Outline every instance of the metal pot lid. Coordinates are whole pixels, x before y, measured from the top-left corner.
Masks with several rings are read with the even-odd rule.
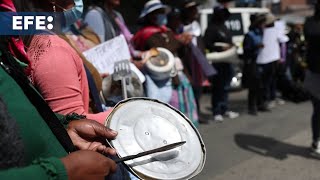
[[[132,172],[142,179],[189,179],[200,173],[203,168],[205,162],[206,154],[204,143],[199,133],[190,120],[189,120],[181,113],[172,107],[159,101],[142,98],[134,98],[120,102],[108,117],[105,125],[110,128],[118,131],[117,139],[110,142],[111,146],[115,148],[120,158],[160,147],[177,142],[186,141],[184,145],[175,149],[165,152],[151,155],[124,162]]]

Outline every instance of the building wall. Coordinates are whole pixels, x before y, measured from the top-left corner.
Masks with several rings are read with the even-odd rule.
[[[281,6],[283,11],[286,10],[291,6],[291,7],[293,6],[297,6],[301,5],[299,6],[307,5],[307,0],[281,0]]]

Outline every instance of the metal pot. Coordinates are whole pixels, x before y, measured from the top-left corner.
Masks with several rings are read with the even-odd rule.
[[[170,78],[171,76],[172,71],[174,67],[175,63],[174,55],[168,50],[167,49],[158,47],[157,50],[159,51],[159,55],[154,57],[152,57],[147,61],[145,66],[151,78],[155,80],[164,80]]]

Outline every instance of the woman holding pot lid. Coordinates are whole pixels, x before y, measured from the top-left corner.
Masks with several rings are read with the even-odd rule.
[[[89,98],[87,77],[82,60],[74,49],[65,41],[53,32],[45,32],[42,34],[34,35],[30,37],[25,35],[23,38],[26,43],[27,55],[30,60],[29,66],[30,70],[28,74],[32,81],[32,82],[40,92],[43,98],[54,112],[60,114],[84,118],[97,121],[102,125],[110,112],[105,112],[97,114],[91,114],[88,112],[89,106]],[[59,0],[53,1],[49,0],[43,1],[31,0],[16,0],[15,4],[20,12],[36,10],[50,12],[63,12],[65,19],[63,23],[64,28],[68,27],[78,19],[81,13],[77,13],[82,5],[82,0],[74,0],[64,1]],[[117,178],[123,179],[128,178],[128,174],[122,165],[119,165],[115,175],[110,178]],[[78,132],[77,129],[70,134],[71,138],[78,141],[81,136],[76,133],[89,127],[95,128],[92,125],[83,123]],[[91,133],[90,138],[91,140],[96,136]],[[72,179],[80,179],[85,177],[78,176],[78,178],[69,178]],[[80,153],[74,159],[82,157]],[[91,172],[86,171],[82,174],[89,173]],[[93,143],[89,148],[96,145]],[[50,115],[50,113],[44,112],[45,114]],[[83,144],[86,141],[80,140]],[[75,159],[72,164],[78,161]],[[97,122],[89,121],[93,124]],[[92,169],[96,168],[91,165]]]
[[[165,5],[159,0],[150,0],[145,5],[140,15],[139,20],[143,26],[136,34],[133,39],[134,44],[136,49],[143,51],[158,47],[164,48],[168,50],[176,57],[178,53],[178,50],[186,44],[190,43],[191,39],[183,38],[177,39],[172,31],[166,26],[167,22],[167,15],[170,11],[172,9]],[[166,103],[169,103],[184,113],[197,124],[198,119],[197,108],[191,85],[182,70],[182,66],[174,66],[172,70],[177,72],[175,77],[171,78],[169,77],[160,79],[156,73],[150,73],[150,66],[145,65],[145,71],[147,80],[146,85],[147,96],[151,98],[158,99]],[[180,61],[179,59],[174,57],[175,63]],[[164,67],[169,65],[171,63],[167,63]],[[151,62],[148,60],[147,64]]]
[[[99,123],[89,120],[68,121],[76,118],[70,116],[71,119],[65,119],[64,124],[68,126],[67,131],[65,128],[50,108],[34,88],[33,88],[22,67],[32,64],[27,57],[24,49],[24,45],[19,36],[3,36],[0,40],[0,56],[1,66],[0,70],[2,81],[0,89],[1,93],[0,108],[1,124],[0,143],[1,141],[0,179],[56,179],[60,180],[67,179],[104,179],[105,176],[116,170],[116,164],[109,159],[100,154],[93,151],[115,154],[114,150],[98,145],[104,143],[98,139],[114,139],[118,133],[112,132]],[[0,11],[5,12],[17,12],[11,0],[0,0]],[[82,150],[76,152],[77,148]],[[15,59],[19,56],[19,60]]]

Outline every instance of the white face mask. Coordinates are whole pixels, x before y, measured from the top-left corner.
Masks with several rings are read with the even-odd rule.
[[[64,24],[62,29],[63,31],[67,31],[71,25],[75,23],[78,19],[80,19],[83,12],[84,5],[82,0],[74,0],[74,4],[76,4],[72,8],[63,12],[65,20],[65,24]]]

